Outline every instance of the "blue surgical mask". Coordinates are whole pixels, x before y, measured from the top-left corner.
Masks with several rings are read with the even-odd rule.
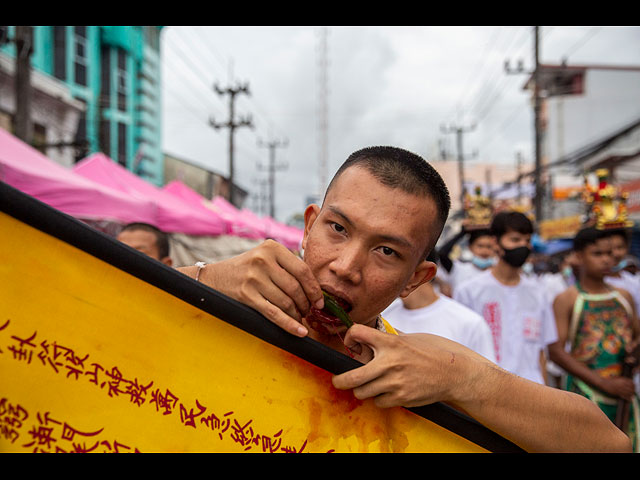
[[[562,272],[561,272],[563,277],[568,279],[573,277],[573,271],[572,267],[568,266],[563,268]]]
[[[626,259],[622,259],[617,265],[613,267],[612,271],[617,273],[618,272],[622,271],[628,264],[628,260]]]
[[[483,258],[475,256],[474,255],[471,261],[472,261],[473,265],[482,270],[483,270],[492,266],[496,263],[494,258]]]

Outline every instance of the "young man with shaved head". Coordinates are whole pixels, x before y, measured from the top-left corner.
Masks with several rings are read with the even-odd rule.
[[[279,243],[267,241],[249,252],[215,264],[180,268],[184,273],[255,309],[290,333],[299,336],[307,335],[337,350],[352,352],[365,365],[333,378],[335,388],[352,389],[357,398],[374,398],[379,407],[402,406],[408,407],[438,402],[447,402],[529,451],[600,450],[629,451],[629,441],[591,402],[577,395],[536,384],[511,374],[460,344],[429,334],[397,335],[379,315],[396,298],[405,296],[435,276],[437,266],[425,259],[438,239],[448,215],[449,195],[443,180],[430,165],[417,155],[395,147],[371,147],[353,153],[338,171],[328,188],[322,206],[312,205],[305,210],[304,257],[300,259]],[[354,324],[350,329],[325,320],[315,311],[324,307],[323,290],[340,298]]]

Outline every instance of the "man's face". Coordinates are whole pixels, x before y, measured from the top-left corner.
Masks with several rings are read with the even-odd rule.
[[[614,235],[610,237],[610,241],[612,250],[612,254],[615,262],[614,264],[617,264],[624,259],[628,252],[628,249],[625,240],[619,235]]]
[[[509,230],[501,236],[498,242],[499,252],[503,249],[511,249],[526,246],[532,248],[531,241],[532,234],[524,234],[513,230]]]
[[[116,237],[119,241],[157,260],[161,261],[170,265],[170,257],[161,258],[155,235],[151,232],[144,230],[124,230]]]
[[[616,263],[613,256],[612,243],[611,239],[606,238],[597,240],[594,244],[587,245],[582,251],[577,253],[579,262],[586,275],[595,278],[601,278],[609,274]]]
[[[344,171],[330,189],[321,208],[312,204],[305,212],[305,231],[303,240],[304,258],[323,289],[328,293],[346,300],[353,308],[348,314],[354,322],[373,326],[376,317],[398,296],[406,296],[423,282],[428,281],[435,275],[436,267],[433,263],[424,260],[427,246],[434,234],[437,215],[435,203],[430,198],[412,195],[383,185],[364,168],[355,166]]]
[[[495,256],[496,247],[495,243],[495,238],[491,236],[487,235],[478,237],[469,247],[470,251],[476,256],[480,258],[486,259]]]

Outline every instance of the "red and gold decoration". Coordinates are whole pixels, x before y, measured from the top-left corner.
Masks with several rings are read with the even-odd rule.
[[[628,198],[628,193],[622,191],[609,183],[609,173],[608,169],[598,169],[595,173],[598,181],[597,186],[592,186],[585,175],[584,182],[583,199],[587,208],[587,219],[586,223],[594,226],[599,229],[613,229],[628,228],[633,226],[633,222],[629,219],[626,203]]]
[[[489,197],[483,195],[482,190],[480,186],[476,186],[473,195],[467,193],[465,196],[465,201],[463,206],[465,215],[465,219],[464,220],[467,230],[474,229],[484,229],[489,228],[494,211]]]

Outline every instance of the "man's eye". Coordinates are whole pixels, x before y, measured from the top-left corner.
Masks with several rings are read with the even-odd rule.
[[[335,223],[331,223],[332,227],[336,232],[341,233],[345,231],[344,227],[342,225]]]
[[[381,249],[382,253],[387,256],[390,256],[395,254],[395,251],[392,249],[388,247],[383,246]]]

